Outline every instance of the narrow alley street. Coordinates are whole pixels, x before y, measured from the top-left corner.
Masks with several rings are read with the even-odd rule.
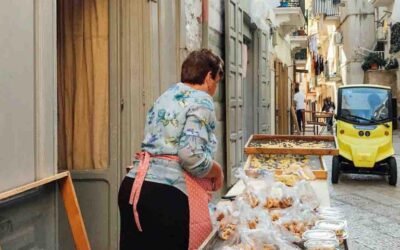
[[[355,175],[342,175],[339,184],[332,185],[329,181],[329,189],[332,206],[336,206],[342,209],[345,213],[349,223],[350,235],[349,248],[353,250],[359,250],[372,249],[376,250],[389,249],[400,249],[400,186],[393,187],[388,185],[386,178],[377,176]],[[400,165],[400,131],[395,131],[394,136],[394,147],[396,151],[396,158],[398,166]],[[325,157],[324,160],[331,174],[331,157]],[[328,180],[331,180],[329,175]]]
[[[133,249],[264,250],[400,250],[400,183],[398,179],[400,168],[400,0],[23,0],[0,0],[0,187],[0,250],[129,250]],[[368,171],[376,175],[342,174]]]

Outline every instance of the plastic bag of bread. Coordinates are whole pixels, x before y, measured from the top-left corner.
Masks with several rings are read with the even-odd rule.
[[[213,219],[214,225],[217,223],[218,223],[224,219],[232,215],[234,211],[234,203],[230,201],[221,201],[216,205],[215,210],[213,213],[211,217]]]
[[[236,210],[232,212],[232,213],[225,217],[221,219],[218,223],[218,235],[221,240],[226,241],[233,242],[237,240],[238,234],[238,227],[240,224],[240,215],[239,211]]]
[[[261,198],[263,202],[262,205],[265,209],[284,209],[293,206],[298,200],[294,191],[294,190],[289,188],[283,184],[279,182],[275,182],[265,193],[265,197]]]
[[[320,203],[316,194],[310,183],[306,181],[301,181],[296,184],[295,188],[301,202],[303,204],[307,206],[312,210],[313,210],[319,207]]]
[[[288,173],[281,173],[283,174],[276,175],[275,178],[278,181],[288,186],[292,186],[296,185],[296,183],[300,180],[299,176],[295,175],[291,173],[287,174]]]
[[[290,209],[278,220],[274,223],[279,226],[280,232],[282,233],[283,239],[287,240],[291,242],[300,242],[302,239],[302,234],[307,230],[312,228],[313,224],[312,218],[309,213],[313,212],[308,209],[304,209],[301,205],[302,204],[298,204]]]

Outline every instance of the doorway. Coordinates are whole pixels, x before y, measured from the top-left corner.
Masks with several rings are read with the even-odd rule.
[[[253,34],[250,34],[250,38],[244,35],[244,48],[243,48],[245,56],[244,57],[246,61],[242,62],[247,65],[243,68],[244,72],[243,82],[244,88],[244,101],[243,124],[244,128],[243,135],[243,148],[246,143],[252,134],[256,134],[257,116],[256,105],[255,101],[257,100],[256,96],[258,96],[256,90],[256,86],[254,72],[254,51]]]
[[[119,163],[119,107],[118,54],[116,53],[118,28],[117,18],[119,1],[101,0],[57,0],[57,63],[58,129],[58,171],[68,170],[71,172],[90,243],[93,249],[118,249],[118,217],[117,198],[120,172]],[[73,242],[63,206],[59,202],[59,249],[74,249]]]

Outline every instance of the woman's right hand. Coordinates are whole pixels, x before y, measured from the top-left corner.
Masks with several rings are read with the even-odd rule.
[[[218,162],[215,161],[214,160],[210,171],[206,177],[207,178],[212,179],[213,182],[215,186],[215,192],[223,187],[224,179],[224,175],[222,169],[222,168]]]

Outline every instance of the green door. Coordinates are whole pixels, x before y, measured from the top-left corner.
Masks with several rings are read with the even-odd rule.
[[[260,30],[259,29],[257,33],[258,41],[258,55],[259,59],[258,66],[258,112],[258,120],[257,118],[258,126],[258,133],[267,134],[271,133],[271,86],[269,77],[268,56],[268,37],[267,33]]]
[[[226,83],[225,87],[226,99],[226,107],[227,159],[227,172],[226,174],[228,187],[234,184],[235,180],[234,175],[234,171],[243,161],[243,123],[242,119],[243,101],[243,82],[242,69],[243,23],[243,11],[237,0],[229,0],[225,2],[225,44]]]

